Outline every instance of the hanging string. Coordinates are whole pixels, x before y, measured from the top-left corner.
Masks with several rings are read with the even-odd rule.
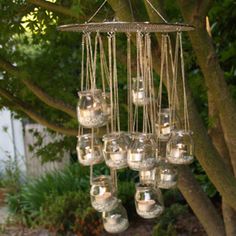
[[[151,38],[149,34],[148,41],[148,46],[147,51],[148,49],[149,67],[149,74],[150,78],[149,85],[150,98],[151,116],[151,120],[152,128],[151,133],[155,133],[156,115],[156,107],[155,96],[155,92],[154,87],[155,89],[154,83],[153,68],[152,59],[152,55]]]
[[[149,0],[145,0],[149,5],[156,13],[165,23],[169,23],[167,21],[161,14],[153,5]]]
[[[128,0],[129,4],[129,6],[132,18],[132,21],[134,21],[134,14],[131,2],[132,1]]]
[[[134,131],[132,130],[133,122],[133,114],[132,97],[132,79],[131,62],[131,35],[129,32],[127,35],[127,85],[128,107],[128,132]]]
[[[111,132],[114,132],[114,111],[113,94],[113,83],[112,80],[113,82],[112,74],[113,76],[112,68],[113,70],[112,65],[112,49],[111,34],[108,34],[108,60],[109,76],[110,93],[110,98],[111,114]]]
[[[85,49],[85,36],[83,33],[82,38],[82,44],[81,42],[82,48],[82,54],[81,58],[82,56],[81,65],[81,83],[80,90],[83,91],[84,81],[84,60],[85,54],[84,56],[85,51],[84,53]]]
[[[118,86],[117,70],[116,49],[116,36],[115,32],[112,36],[113,50],[113,71],[114,87],[114,92],[116,108],[115,112],[116,116],[117,127],[117,131],[120,132],[120,120],[119,103]]]
[[[95,12],[89,19],[87,22],[88,23],[95,17],[105,4],[106,4],[107,0],[105,0]]]
[[[115,192],[117,192],[118,188],[117,179],[117,170],[112,168],[110,168],[110,173],[111,177]]]
[[[177,119],[176,114],[176,110],[179,110],[179,102],[177,90],[177,81],[178,75],[179,53],[179,44],[178,35],[176,36],[175,53],[173,63],[173,78],[171,100],[172,107],[171,122],[171,126],[172,126],[176,125],[174,123]]]
[[[188,106],[187,102],[186,87],[185,73],[184,62],[183,52],[182,43],[182,33],[180,32],[177,33],[179,39],[180,47],[180,54],[181,66],[181,70],[183,86],[184,105],[184,125],[185,131],[189,131],[190,127],[189,121]]]
[[[106,92],[106,81],[110,89],[109,76],[109,72],[106,58],[104,50],[103,42],[100,34],[99,33],[99,38],[100,56],[100,63],[101,71],[102,85],[103,95],[106,101],[110,98]],[[106,128],[107,133],[111,132],[110,131],[109,127],[109,123],[107,123]],[[110,101],[109,103],[108,107],[110,105]]]

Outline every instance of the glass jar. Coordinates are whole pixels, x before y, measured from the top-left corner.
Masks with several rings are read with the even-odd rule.
[[[103,126],[108,122],[110,114],[109,113],[110,111],[109,106],[106,101],[106,99],[103,95],[102,90],[98,89],[94,89],[96,90],[88,90],[79,92],[79,100],[77,108],[77,113],[78,121],[82,127],[91,128],[99,127]]]
[[[159,188],[164,189],[168,189],[177,187],[178,172],[177,171],[176,167],[168,163],[163,163],[157,168],[156,175],[156,183]]]
[[[139,175],[140,183],[144,184],[148,184],[153,185],[155,184],[156,170],[156,168],[149,170],[143,170],[139,172]]]
[[[129,227],[129,223],[127,214],[126,209],[122,206],[121,201],[122,200],[118,200],[114,209],[108,212],[103,212],[102,215],[104,228],[107,232],[112,233],[120,233],[124,231]]]
[[[194,145],[193,146],[192,132],[190,131],[180,130],[174,132],[171,137],[167,144],[166,152],[166,156],[169,163],[176,164],[188,164],[192,163],[194,159],[193,153]]]
[[[146,105],[149,101],[148,97],[147,96],[147,91],[145,91],[144,81],[143,77],[138,77],[140,78],[132,78],[133,82],[132,87],[132,101],[134,105],[141,106]]]
[[[127,167],[127,151],[129,143],[128,144],[127,134],[122,132],[118,133],[114,132],[114,133],[104,135],[103,138],[104,143],[103,152],[105,160],[107,166],[114,169],[119,169]]]
[[[97,164],[103,162],[104,158],[103,159],[102,148],[102,144],[101,139],[100,139],[94,134],[88,133],[90,134],[86,134],[79,136],[78,137],[78,141],[76,149],[77,149],[77,154],[79,162],[83,165],[86,166]],[[93,139],[92,137],[93,135]],[[92,146],[93,144],[93,148]]]
[[[113,185],[112,186],[112,181],[110,176],[103,176],[103,175],[93,179],[92,184],[90,191],[91,203],[94,209],[98,211],[99,212],[109,211],[113,210],[116,205],[118,200],[115,195],[115,191]]]
[[[157,145],[153,135],[149,134],[140,133],[136,133],[132,135],[132,140],[128,150],[128,154],[127,158],[128,166],[132,169],[138,171],[145,170],[149,170],[153,169],[156,165],[156,161],[158,153],[157,150]]]
[[[163,204],[161,191],[158,189],[154,189],[154,187],[150,185],[146,185],[138,184],[136,186],[135,200],[136,210],[138,215],[146,219],[156,218],[162,214],[164,210],[164,206]]]
[[[161,109],[160,113],[158,114],[159,118],[156,119],[161,120],[156,123],[156,131],[159,139],[162,140],[168,140],[170,137],[172,131],[178,127],[179,127],[179,120],[176,113],[174,118],[172,113],[171,115],[170,109],[168,108],[163,108],[165,109]],[[172,114],[172,118],[171,117],[171,116]],[[172,120],[171,122],[171,118]],[[172,122],[172,124],[170,123]]]

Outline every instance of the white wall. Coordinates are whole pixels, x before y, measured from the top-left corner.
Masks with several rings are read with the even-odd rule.
[[[25,172],[26,168],[25,163],[24,140],[23,135],[23,127],[21,122],[11,117],[11,114],[9,110],[5,109],[4,109],[0,111],[0,170],[4,170],[4,165],[9,158],[6,156],[11,156],[12,160],[16,159],[21,170],[21,171]],[[8,131],[4,131],[4,128],[8,129],[6,130]],[[15,144],[15,149],[14,146],[14,142]]]

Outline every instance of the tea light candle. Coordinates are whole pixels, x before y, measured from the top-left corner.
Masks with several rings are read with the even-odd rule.
[[[133,102],[134,104],[138,104],[142,105],[147,103],[147,100],[145,91],[141,91],[143,90],[139,91],[133,91]]]
[[[90,160],[94,158],[94,153],[92,152],[90,152],[88,153],[84,156],[85,161],[86,160]]]
[[[97,108],[96,110],[94,109],[90,109],[88,110],[84,109],[80,109],[79,111],[79,115],[84,118],[86,118],[95,117],[97,114]]]
[[[170,154],[171,157],[177,158],[181,157],[182,153],[182,151],[178,148],[172,148]]]
[[[130,161],[133,162],[140,162],[142,159],[143,154],[141,153],[130,153]]]
[[[139,172],[140,176],[140,179],[143,181],[154,181],[155,179],[155,175],[156,169],[152,169],[154,170],[141,171]]]
[[[164,126],[161,130],[162,134],[165,135],[170,134],[170,126]]]
[[[138,207],[140,211],[148,212],[149,211],[154,207],[156,202],[154,201],[156,200],[152,200],[153,199],[149,200],[139,200],[138,203]]]
[[[165,182],[169,182],[172,181],[172,175],[170,174],[163,173],[159,175],[161,176],[160,177],[161,181]]]
[[[115,214],[111,216],[106,218],[108,224],[114,225],[118,223],[119,223],[120,219],[121,219],[121,215],[119,214]]]
[[[110,200],[112,197],[112,196],[111,192],[106,192],[101,195],[96,195],[95,197],[95,201],[99,204],[103,204]]]
[[[119,153],[121,152],[117,153],[111,153],[110,156],[111,160],[115,162],[119,162],[125,160],[126,156],[124,153]]]

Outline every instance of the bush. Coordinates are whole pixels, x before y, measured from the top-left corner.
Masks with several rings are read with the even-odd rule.
[[[177,233],[173,225],[176,221],[178,217],[179,216],[187,212],[187,207],[177,203],[176,203],[167,208],[166,208],[163,214],[157,222],[157,223],[154,228],[153,231],[152,235],[155,236],[173,236],[177,235]]]
[[[69,192],[61,196],[51,195],[47,197],[41,211],[39,224],[53,232],[59,233],[68,232],[79,233],[83,235],[100,235],[100,231],[102,230],[102,226],[100,221],[99,216],[90,206],[87,195],[81,192]]]
[[[42,177],[36,180],[30,181],[24,184],[18,192],[13,194],[9,194],[7,198],[8,205],[11,212],[15,217],[15,219],[28,226],[28,227],[43,226],[55,232],[61,233],[69,231],[79,233],[84,233],[81,235],[95,235],[101,226],[97,227],[98,223],[98,216],[96,212],[91,209],[89,198],[89,170],[77,164],[75,164],[68,167],[63,171],[49,173]],[[86,228],[84,222],[90,222],[86,224]]]

